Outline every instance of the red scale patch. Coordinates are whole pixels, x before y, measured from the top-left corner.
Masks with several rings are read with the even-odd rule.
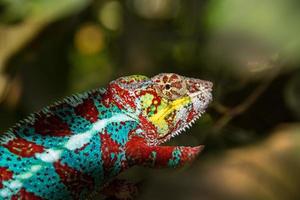
[[[26,157],[31,157],[35,155],[35,153],[41,153],[44,151],[44,147],[40,145],[38,145],[34,143],[21,138],[17,138],[10,141],[6,144],[2,145],[5,147],[11,152],[19,156]]]
[[[86,119],[92,122],[96,122],[98,119],[98,115],[99,113],[96,107],[91,99],[86,99],[83,103],[79,104],[76,108],[75,106],[75,113],[80,116],[81,116]]]
[[[172,74],[170,78],[171,81],[178,79],[179,79],[178,75],[174,74]]]
[[[27,191],[23,188],[19,191],[19,192],[11,197],[11,200],[42,200],[44,199],[40,197],[35,195],[35,194],[32,193]]]
[[[144,139],[139,137],[134,137],[127,143],[126,148],[126,153],[128,157],[130,157],[131,160],[134,164],[151,165],[155,163],[156,166],[167,166],[167,165],[169,161],[172,157],[172,152],[173,154],[174,147],[165,147],[161,148],[160,146],[152,146],[150,147],[146,144]],[[153,156],[153,152],[155,152],[156,156],[155,160],[153,159],[149,159]]]
[[[54,165],[56,172],[60,177],[61,180],[64,184],[69,190],[72,194],[75,199],[79,199],[80,195],[80,194],[86,187],[90,190],[92,190],[93,189],[94,181],[92,177],[77,170],[70,167],[65,164],[63,164],[59,161],[54,163]]]
[[[146,133],[147,131],[147,138],[150,139],[155,139],[157,134],[158,134],[157,132],[157,128],[141,114],[139,116],[140,123],[143,130],[145,130]]]
[[[162,79],[164,83],[167,83],[169,79],[168,76],[164,76]]]
[[[182,122],[182,120],[178,120],[180,121],[177,121],[176,125],[171,128],[170,132],[174,132],[174,131],[178,130],[179,127]],[[170,136],[168,135],[164,136],[166,137]],[[162,138],[164,138],[163,136]]]
[[[60,136],[66,136],[71,135],[71,131],[67,123],[63,122],[59,117],[55,115],[47,116],[45,114],[41,114],[41,116],[39,116],[37,121],[35,122],[34,127],[36,131],[36,133],[43,135]]]
[[[130,107],[135,108],[135,101],[133,97],[131,96],[127,90],[123,89],[117,85],[115,85],[116,92],[121,98],[123,97],[127,105],[128,104]]]
[[[114,165],[117,160],[117,154],[119,154],[121,152],[120,145],[116,142],[112,140],[110,135],[106,132],[104,133],[100,133],[101,144],[102,159],[104,163],[104,175],[109,173],[111,169]],[[113,152],[115,155],[112,159],[111,155]]]
[[[12,172],[7,169],[9,168],[1,167],[0,168],[0,189],[3,188],[3,183],[1,182],[6,181],[12,179],[13,175],[13,174]]]
[[[114,87],[118,86],[115,84],[113,85],[110,86],[110,87],[103,97],[103,100],[102,101],[104,106],[108,108],[109,107],[110,107],[112,102],[114,102],[113,99],[114,99],[114,95],[112,91]],[[123,107],[122,105],[117,102],[115,102],[118,107],[118,108],[122,109]]]
[[[181,89],[183,87],[182,82],[183,81],[178,81],[176,82],[175,82],[171,85],[174,87],[178,89]]]
[[[197,114],[197,113],[193,108],[191,112],[190,111],[188,115],[187,122],[188,122],[192,121]]]

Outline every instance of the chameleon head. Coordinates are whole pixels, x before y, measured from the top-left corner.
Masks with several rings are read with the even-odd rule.
[[[165,73],[149,78],[142,76],[133,76],[123,77],[114,81],[116,87],[114,93],[114,99],[119,105],[127,108],[138,119],[142,121],[142,129],[146,132],[143,133],[149,144],[154,145],[164,143],[174,136],[180,133],[192,125],[192,123],[204,113],[212,99],[212,89],[213,85],[211,82],[182,76],[172,73]]]

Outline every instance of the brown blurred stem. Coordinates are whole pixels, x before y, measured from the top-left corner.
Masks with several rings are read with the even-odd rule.
[[[269,86],[278,74],[279,70],[279,66],[276,71],[275,69],[258,87],[254,89],[254,90],[243,102],[236,106],[232,108],[229,108],[221,104],[217,103],[214,106],[215,110],[223,114],[216,122],[213,127],[214,131],[218,132],[219,131],[225,126],[234,118],[243,113],[260,97]]]

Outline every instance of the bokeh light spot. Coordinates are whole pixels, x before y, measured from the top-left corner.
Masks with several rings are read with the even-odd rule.
[[[121,4],[117,1],[111,1],[104,4],[104,5],[99,11],[98,20],[102,23],[104,27],[110,30],[119,30],[122,24],[122,8]]]
[[[134,0],[133,3],[135,9],[138,14],[143,17],[148,18],[170,18],[174,17],[178,13],[180,5],[180,4],[178,0],[150,0],[152,1],[146,0]]]
[[[104,36],[102,31],[100,27],[95,24],[86,24],[79,28],[79,29],[75,35],[75,46],[78,51],[83,54],[88,55],[94,54],[100,52],[104,47],[105,46],[104,41]]]

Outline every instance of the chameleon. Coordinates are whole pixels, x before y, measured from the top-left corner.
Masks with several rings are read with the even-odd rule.
[[[0,199],[23,200],[41,200],[46,199],[53,200],[86,199],[95,191],[105,187],[112,179],[125,170],[137,165],[153,168],[174,168],[179,167],[193,160],[200,153],[204,146],[200,145],[195,147],[183,146],[163,146],[162,144],[189,128],[206,110],[212,99],[213,82],[183,76],[173,73],[162,73],[151,78],[141,75],[134,75],[122,77],[110,82],[106,89],[95,89],[79,94],[72,95],[28,116],[0,135]]]

